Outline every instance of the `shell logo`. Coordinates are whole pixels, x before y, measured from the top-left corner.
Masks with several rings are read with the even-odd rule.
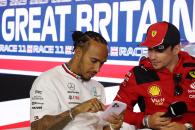
[[[149,87],[148,91],[150,95],[155,97],[156,96],[160,96],[161,95],[161,91],[160,87],[156,85],[153,85]]]

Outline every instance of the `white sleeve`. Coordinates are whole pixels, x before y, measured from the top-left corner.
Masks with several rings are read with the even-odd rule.
[[[55,92],[54,83],[53,85],[51,79],[49,79],[41,76],[37,78],[33,84],[33,85],[30,92],[30,98],[31,106],[30,121],[32,122],[41,118],[45,115],[54,115],[58,114],[59,108],[59,102],[57,96]]]

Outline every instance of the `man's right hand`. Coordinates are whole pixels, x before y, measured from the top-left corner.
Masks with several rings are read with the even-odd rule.
[[[163,114],[164,116],[165,112],[157,112],[151,115],[149,115],[148,120],[148,124],[150,128],[155,129],[159,129],[169,124],[170,122],[171,124],[171,118],[166,117],[162,117]]]
[[[73,116],[75,117],[77,114],[85,112],[91,112],[95,113],[96,112],[105,110],[105,107],[103,103],[96,98],[92,98],[94,99],[91,99],[80,104],[71,109]]]
[[[64,128],[72,119],[73,118],[78,114],[86,112],[96,112],[101,111],[105,109],[105,107],[97,98],[93,98],[76,106],[70,110],[68,110],[58,115],[46,115],[40,119],[31,123],[31,130],[60,130]]]

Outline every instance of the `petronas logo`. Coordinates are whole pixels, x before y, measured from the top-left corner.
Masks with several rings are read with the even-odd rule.
[[[151,35],[153,36],[151,37],[155,37],[157,33],[158,32],[154,30],[154,32],[153,30]]]

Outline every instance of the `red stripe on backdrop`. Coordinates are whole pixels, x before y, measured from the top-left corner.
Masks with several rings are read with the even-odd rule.
[[[23,121],[25,122],[14,123],[16,124],[11,124],[3,126],[0,126],[0,130],[10,129],[17,128],[29,127],[30,125],[30,121]]]
[[[0,59],[0,69],[18,70],[27,71],[43,72],[53,67],[59,65],[64,63],[62,62],[58,62],[44,61],[22,60],[4,59]],[[132,66],[122,65],[116,65],[104,64],[100,72],[96,75],[99,77],[119,78],[123,78],[126,73],[132,68]]]

